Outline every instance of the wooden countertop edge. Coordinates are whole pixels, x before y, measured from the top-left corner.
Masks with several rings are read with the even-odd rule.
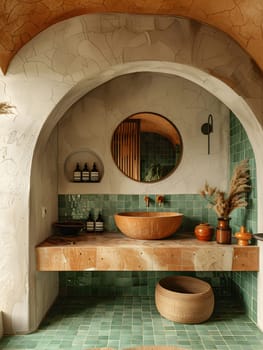
[[[155,240],[137,240],[131,239],[119,233],[104,233],[100,234],[83,234],[74,237],[50,236],[36,247],[36,253],[37,267],[38,271],[259,271],[259,247],[254,245],[242,246],[235,244],[219,244],[214,241],[198,241],[193,234],[178,234],[174,237],[159,241]]]
[[[199,241],[192,233],[180,233],[166,239],[158,240],[138,240],[127,237],[123,234],[113,232],[115,233],[87,233],[74,236],[70,236],[52,235],[36,246],[36,249],[40,248],[65,247],[79,248],[90,247],[90,248],[103,247],[116,247],[116,243],[120,247],[124,248],[126,247],[130,248],[147,247],[157,248],[180,247],[193,247],[200,248],[198,247],[230,248],[228,249],[237,247],[243,249],[249,249],[256,248],[260,248],[256,245],[241,246],[235,243],[229,244],[219,244],[215,241]]]

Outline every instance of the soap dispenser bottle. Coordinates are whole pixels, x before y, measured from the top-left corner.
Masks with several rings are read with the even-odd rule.
[[[101,213],[99,213],[97,218],[95,222],[95,232],[103,232],[104,230],[104,223]]]
[[[94,232],[95,226],[94,220],[93,220],[91,212],[90,211],[86,222],[86,231],[89,232]]]
[[[82,182],[89,182],[90,180],[90,174],[87,163],[86,164],[85,162],[84,167],[82,171]]]
[[[93,182],[98,182],[99,180],[99,172],[97,168],[96,164],[94,161],[92,169],[90,173],[90,181]]]
[[[75,169],[73,173],[73,181],[76,182],[81,182],[81,172],[80,165],[77,161]]]

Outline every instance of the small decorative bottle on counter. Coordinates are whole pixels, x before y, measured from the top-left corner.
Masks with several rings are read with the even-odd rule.
[[[99,213],[97,218],[95,222],[95,232],[103,232],[104,230],[104,221],[103,221],[101,213]]]
[[[99,182],[99,171],[97,169],[96,164],[94,161],[92,169],[90,173],[90,181],[93,182]]]
[[[216,239],[217,243],[222,244],[231,244],[232,230],[229,224],[229,223],[231,219],[230,217],[224,218],[219,217],[216,229]]]
[[[91,212],[90,211],[86,222],[86,231],[89,232],[94,232],[95,228],[95,224],[93,219],[92,216]]]
[[[76,182],[81,182],[81,171],[79,163],[76,163],[76,167],[73,173],[73,181]]]
[[[90,174],[87,163],[86,164],[85,162],[84,167],[82,171],[82,182],[89,182],[90,180]]]
[[[249,245],[249,241],[251,240],[252,236],[252,234],[246,231],[245,225],[240,227],[240,232],[235,233],[235,237],[236,237],[238,241],[237,240],[238,245],[245,246]]]

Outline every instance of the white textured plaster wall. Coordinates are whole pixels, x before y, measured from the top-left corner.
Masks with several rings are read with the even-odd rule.
[[[246,130],[254,150],[257,164],[258,192],[258,209],[260,214],[263,208],[263,188],[260,180],[263,176],[262,141],[263,102],[262,74],[240,47],[224,34],[212,28],[185,19],[163,16],[143,16],[112,14],[79,16],[54,25],[41,33],[20,50],[12,62],[6,76],[0,76],[0,100],[10,102],[16,106],[16,114],[12,116],[1,116],[0,141],[0,169],[1,173],[0,188],[0,252],[1,256],[0,271],[0,289],[1,295],[0,310],[4,310],[4,327],[6,333],[27,332],[35,328],[45,309],[57,293],[56,277],[49,274],[35,274],[34,247],[40,238],[49,235],[49,231],[45,232],[44,225],[40,227],[29,221],[30,209],[30,186],[35,182],[34,178],[41,168],[41,157],[35,157],[34,164],[36,170],[30,171],[34,152],[41,154],[55,125],[73,103],[99,84],[119,75],[139,71],[153,71],[179,75],[196,83],[209,91],[225,103],[240,119]],[[34,193],[37,213],[41,208],[42,191]],[[48,300],[42,302],[42,306],[38,309],[37,300],[45,299],[44,292],[48,292]],[[258,229],[263,230],[263,219],[258,214]],[[49,278],[53,281],[50,287],[46,285]],[[259,305],[259,311],[263,312],[262,301]],[[263,294],[261,282],[258,292]],[[230,84],[230,88],[219,80]],[[54,199],[51,192],[50,201]],[[42,233],[37,235],[39,228]]]
[[[53,272],[47,273],[36,272],[36,261],[34,253],[35,244],[39,243],[45,239],[50,230],[52,223],[56,221],[58,213],[57,196],[57,187],[58,185],[57,172],[58,157],[57,130],[56,126],[45,144],[38,146],[34,155],[32,166],[30,194],[30,227],[34,229],[34,240],[31,240],[30,253],[30,285],[34,287],[29,289],[29,297],[31,301],[36,307],[30,308],[30,320],[29,328],[33,331],[40,322],[43,316],[48,310],[58,293],[58,274]]]
[[[187,194],[198,193],[199,189],[203,187],[205,180],[221,188],[226,188],[227,184],[229,164],[229,109],[211,94],[199,86],[182,78],[165,74],[141,72],[122,76],[114,79],[102,85],[89,93],[70,108],[59,124],[59,193],[138,193]],[[172,175],[160,182],[149,184],[133,181],[121,173],[114,163],[111,154],[111,138],[115,129],[122,120],[135,113],[146,111],[155,112],[166,117],[175,124],[181,134],[183,142],[183,155],[180,165]],[[68,174],[65,170],[65,161],[75,152],[86,150],[95,151],[104,165],[104,176],[99,184],[77,184],[69,181]],[[209,113],[213,113],[214,121],[214,131],[211,135],[211,154],[208,155],[208,138],[201,133],[201,125],[207,121]],[[89,163],[90,168],[93,163]]]

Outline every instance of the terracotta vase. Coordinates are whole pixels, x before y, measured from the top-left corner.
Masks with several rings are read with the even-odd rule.
[[[229,225],[229,223],[231,219],[230,217],[224,218],[220,218],[219,216],[216,231],[216,239],[217,243],[222,244],[231,244],[231,240],[232,232],[231,228]]]
[[[196,226],[194,231],[195,235],[198,240],[206,241],[210,241],[212,239],[213,231],[213,227],[207,223],[200,223],[200,224]]]
[[[186,323],[190,324],[197,323],[201,323],[209,319],[213,312],[214,308],[214,294],[210,284],[197,278],[186,276],[168,276],[159,281],[160,282],[156,285],[155,294],[155,301],[157,309],[162,316],[169,320],[180,323]]]

